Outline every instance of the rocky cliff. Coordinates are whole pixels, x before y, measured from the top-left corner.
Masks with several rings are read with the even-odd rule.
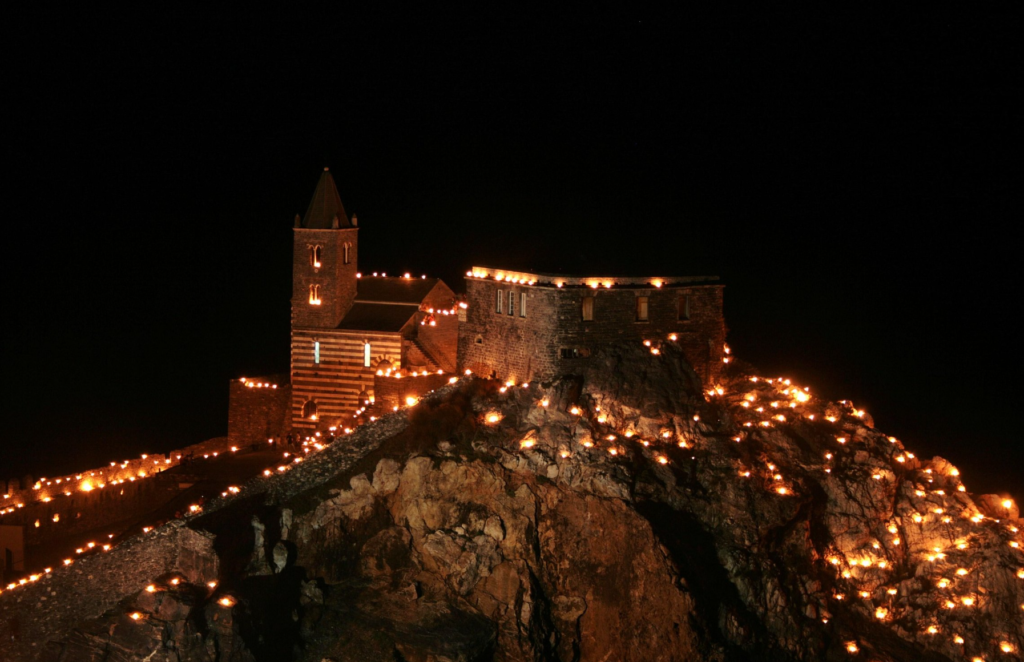
[[[546,385],[508,385],[467,378],[400,412],[367,425],[269,478],[258,478],[183,524],[178,521],[96,559],[86,559],[28,587],[0,596],[0,649],[5,660],[261,660],[454,662],[544,660],[1014,660],[1024,644],[1024,564],[1016,505],[993,498],[972,498],[952,465],[938,457],[926,462],[872,427],[869,417],[849,403],[828,403],[785,379],[766,379],[735,363],[715,389],[704,391],[672,342],[659,346],[620,345],[594,358],[581,376]],[[102,585],[108,598],[69,605],[60,596],[98,594]],[[189,529],[189,555],[156,553],[181,540]],[[132,563],[149,549],[162,564]]]

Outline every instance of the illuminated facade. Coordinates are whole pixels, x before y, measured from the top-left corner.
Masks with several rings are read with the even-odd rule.
[[[296,218],[293,237],[293,289],[291,303],[291,425],[298,430],[344,423],[374,395],[374,378],[380,366],[421,371],[455,370],[457,320],[441,316],[436,321],[430,311],[453,308],[455,295],[440,279],[404,277],[364,276],[358,272],[358,219],[347,217],[331,173],[325,168],[305,216]]]
[[[660,342],[670,338],[680,347],[698,377],[706,384],[713,382],[727,359],[725,347],[726,328],[723,311],[723,285],[714,277],[583,277],[509,271],[475,266],[466,276],[466,321],[460,326],[459,349],[460,368],[482,375],[517,381],[545,381],[559,375],[578,373],[602,345],[628,340]]]

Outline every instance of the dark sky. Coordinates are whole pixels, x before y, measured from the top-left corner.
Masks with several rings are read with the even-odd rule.
[[[225,433],[228,379],[287,370],[292,217],[304,211],[323,166],[331,166],[347,209],[359,215],[361,269],[436,274],[460,290],[463,271],[472,264],[557,265],[590,273],[717,274],[725,278],[730,340],[736,355],[772,374],[791,375],[827,397],[852,399],[920,455],[941,454],[960,466],[971,489],[1020,492],[1024,450],[1019,433],[1018,269],[1022,139],[1020,18],[977,6],[962,14],[800,8],[790,13],[661,14],[644,11],[408,13],[396,9],[306,15],[185,13],[166,5],[136,14],[9,13],[4,23],[5,192],[3,392],[0,477],[49,473],[165,450]]]

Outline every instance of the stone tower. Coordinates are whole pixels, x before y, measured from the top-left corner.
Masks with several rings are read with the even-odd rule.
[[[328,168],[324,169],[304,218],[296,217],[293,238],[293,287],[291,303],[293,335],[296,329],[335,329],[351,308],[356,295],[357,283],[358,229],[346,214],[333,178]]]

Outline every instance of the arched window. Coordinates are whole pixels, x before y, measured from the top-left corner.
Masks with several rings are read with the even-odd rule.
[[[343,264],[350,264],[350,255],[351,243],[345,243],[343,246]]]
[[[311,264],[314,268],[318,268],[322,266],[321,258],[322,250],[321,246],[318,245],[310,247],[310,256]]]
[[[364,354],[363,359],[364,367],[371,367],[371,344],[365,341],[363,351],[364,349]]]
[[[316,421],[318,417],[318,410],[316,402],[309,400],[304,403],[302,410],[302,417],[308,420]]]
[[[316,284],[311,284],[309,291],[309,303],[312,305],[321,305],[320,290],[320,285]]]

